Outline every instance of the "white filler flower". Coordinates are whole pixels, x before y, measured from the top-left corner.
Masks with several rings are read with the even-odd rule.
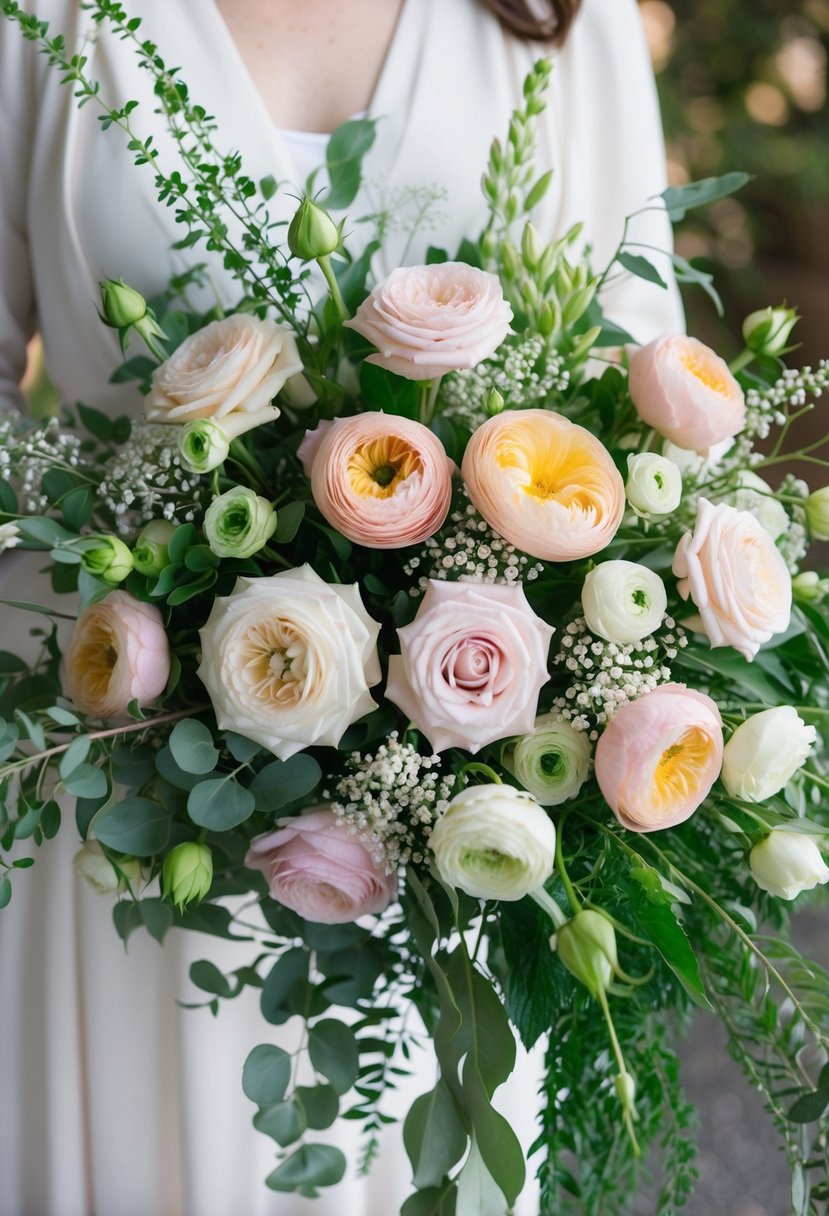
[[[754,802],[763,802],[781,790],[806,760],[816,739],[816,729],[803,723],[793,706],[770,708],[752,716],[735,730],[724,749],[722,780],[730,795]]]

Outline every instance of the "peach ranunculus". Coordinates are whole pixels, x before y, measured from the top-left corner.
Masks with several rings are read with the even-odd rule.
[[[546,664],[548,647],[554,630],[533,612],[520,585],[487,584],[431,580],[414,622],[398,630],[402,654],[389,658],[389,676],[386,694],[426,736],[436,752],[456,745],[473,753],[494,740],[528,733],[534,726],[539,690],[549,679]]]
[[[238,579],[231,596],[217,598],[207,622],[201,629],[202,659],[198,673],[209,694],[220,728],[235,731],[261,744],[283,760],[311,744],[336,746],[349,725],[377,707],[368,690],[382,678],[376,645],[380,626],[365,611],[357,585],[327,584],[307,565],[268,577]]]
[[[315,431],[307,432],[298,452],[311,482],[315,504],[330,524],[355,543],[376,549],[397,548],[422,543],[441,527],[451,504],[453,465],[438,438],[426,427],[415,421],[383,413],[369,412],[347,418],[321,422]]]
[[[448,262],[442,264],[397,268],[377,286],[359,307],[354,318],[346,323],[374,345],[379,353],[368,356],[367,361],[410,380],[427,381],[455,370],[470,369],[494,353],[507,335],[512,317],[511,306],[505,301],[499,279],[494,275],[462,263]]]
[[[302,364],[294,337],[288,329],[270,320],[263,320],[248,314],[234,314],[211,323],[186,339],[170,357],[156,369],[145,405],[146,419],[158,423],[181,424],[207,418],[220,425],[228,440],[254,427],[277,418],[281,411],[270,403],[290,378],[301,372]]]
[[[141,708],[152,704],[165,689],[170,673],[170,650],[159,609],[118,590],[84,610],[79,617],[66,653],[65,670],[68,693],[75,707],[83,713],[106,719],[120,717],[126,713],[131,702],[136,701]]]
[[[600,737],[595,750],[595,772],[601,791],[620,823],[634,832],[649,832],[674,826],[688,819],[708,795],[722,768],[723,736],[719,709],[709,697],[679,684],[665,684],[620,707]]]
[[[397,895],[397,874],[389,875],[375,865],[365,847],[352,837],[330,809],[322,805],[296,818],[284,818],[277,821],[277,829],[253,839],[245,859],[246,866],[264,873],[273,898],[308,921],[330,924],[347,923],[367,914],[380,915]]]
[[[709,348],[697,340],[680,334],[668,334],[656,339],[630,356],[629,391],[640,418],[664,437],[681,448],[704,454],[716,445],[740,432],[745,423],[745,400],[743,391],[724,361]]]
[[[607,450],[590,432],[554,412],[542,409],[504,411],[477,428],[467,447],[461,471],[473,504],[495,531],[522,551],[544,560],[568,561],[590,556],[606,548],[620,526],[625,508],[624,482]]]
[[[674,555],[673,572],[678,578],[678,590],[684,599],[691,599],[699,611],[704,631],[713,647],[731,646],[751,661],[763,643],[789,627],[792,601],[792,581],[784,560],[772,539],[755,516],[724,503],[716,505],[700,499],[694,532],[683,535]]]

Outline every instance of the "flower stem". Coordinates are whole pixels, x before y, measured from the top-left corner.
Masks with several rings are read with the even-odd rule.
[[[545,888],[539,887],[529,892],[529,897],[534,900],[539,907],[548,914],[556,929],[561,929],[567,922],[567,918],[565,914]]]
[[[331,297],[337,309],[341,321],[344,322],[350,319],[350,314],[344,300],[330,261],[330,255],[325,255],[318,258],[317,262],[326,279]]]
[[[755,353],[746,347],[729,365],[731,372],[735,375],[749,365],[755,359]]]
[[[581,909],[581,904],[567,873],[563,855],[562,846],[563,827],[567,817],[565,813],[561,820],[556,835],[555,858],[556,866],[569,902],[574,913],[578,913]]]

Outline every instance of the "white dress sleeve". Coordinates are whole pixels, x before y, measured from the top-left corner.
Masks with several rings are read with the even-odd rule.
[[[24,42],[16,26],[11,21],[0,19],[0,411],[22,407],[22,396],[18,387],[26,366],[26,345],[35,330],[35,306],[27,227],[28,169],[32,137],[32,45]]]
[[[592,247],[591,262],[596,270],[603,271],[621,240],[625,217],[644,207],[664,190],[667,183],[665,151],[655,81],[636,0],[586,0],[554,70],[552,118],[559,125],[558,140],[562,156],[562,228],[581,220],[585,222],[585,238]],[[612,284],[601,294],[605,314],[643,344],[663,332],[685,330],[684,312],[669,258],[655,250],[672,250],[672,229],[659,200],[654,201],[655,209],[638,216],[630,225],[627,239],[640,243],[630,250],[652,261],[668,284],[667,290],[614,267]]]

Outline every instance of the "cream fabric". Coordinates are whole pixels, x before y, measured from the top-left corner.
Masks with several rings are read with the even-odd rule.
[[[298,1216],[302,1213],[392,1216],[408,1190],[409,1170],[394,1128],[369,1181],[350,1178],[315,1204],[266,1191],[262,1180],[274,1163],[273,1146],[250,1128],[252,1108],[240,1092],[240,1072],[246,1053],[259,1041],[291,1042],[296,1028],[270,1028],[259,1017],[254,993],[226,1005],[218,1018],[174,1004],[200,999],[186,977],[191,960],[207,956],[227,970],[251,958],[256,947],[171,935],[164,949],[136,934],[125,956],[111,925],[110,903],[77,884],[71,865],[77,835],[68,821],[57,841],[43,849],[33,870],[15,876],[13,903],[0,916],[0,1040],[4,1052],[0,1096],[0,1216]],[[98,278],[119,275],[149,295],[204,251],[169,251],[182,230],[155,200],[151,171],[134,168],[118,130],[101,135],[93,104],[78,112],[70,91],[8,22],[0,22],[0,406],[16,406],[27,339],[36,327],[43,333],[50,372],[65,396],[119,412],[137,407],[133,389],[108,383],[120,359],[114,334],[96,321]],[[478,184],[492,135],[503,131],[535,51],[509,38],[474,0],[407,0],[369,112],[382,120],[366,167],[369,184],[351,214],[358,217],[382,205],[399,211],[403,188],[436,182],[448,191],[432,227],[409,242],[406,258],[417,262],[429,242],[453,248],[464,233],[477,233],[485,217]],[[653,81],[633,0],[586,0],[571,37],[556,59],[551,105],[543,126],[538,168],[555,166],[555,181],[535,222],[550,237],[582,219],[597,267],[603,265],[618,242],[624,216],[664,188],[664,165]],[[220,147],[241,149],[247,173],[301,182],[309,168],[274,128],[212,0],[126,0],[169,63],[181,65],[192,95],[217,116]],[[140,135],[154,134],[164,165],[173,165],[173,147],[154,111],[152,94],[129,46],[91,29],[76,0],[38,0],[37,11],[75,47],[88,35],[89,69],[110,101],[140,100],[132,121]],[[607,301],[608,312],[641,340],[683,325],[678,295],[630,279],[619,279]],[[503,1103],[530,1144],[538,1062],[525,1062]],[[0,558],[0,595],[34,599],[36,559],[9,553]],[[663,216],[651,211],[636,221],[636,239],[665,248],[669,238]],[[32,620],[3,607],[3,647],[22,645]],[[433,1067],[425,1056],[405,1087],[407,1101],[432,1085]],[[212,276],[225,302],[233,302],[236,288],[218,265]],[[387,270],[406,247],[406,233],[393,232]],[[524,1216],[538,1211],[532,1184],[516,1209]],[[295,204],[286,197],[275,205],[285,219]],[[345,1147],[356,1158],[354,1124]],[[369,232],[355,224],[354,244]]]

